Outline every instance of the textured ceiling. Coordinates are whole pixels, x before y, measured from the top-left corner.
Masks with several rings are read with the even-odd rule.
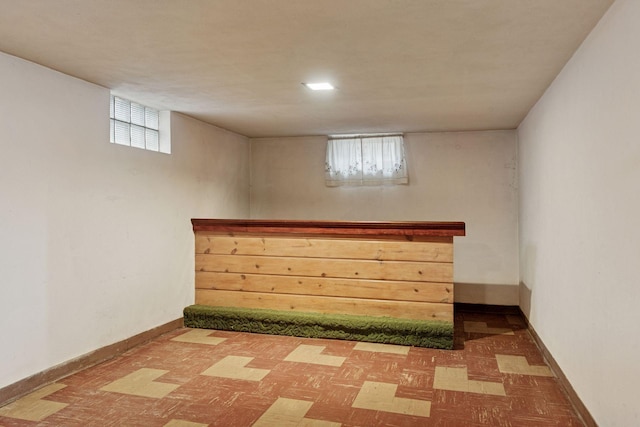
[[[447,131],[515,128],[531,108],[614,0],[182,0],[0,0],[0,50],[112,89],[115,93],[158,108],[175,110],[247,136],[256,137],[392,131]],[[312,92],[300,84],[309,81],[330,81],[339,89],[329,93]]]

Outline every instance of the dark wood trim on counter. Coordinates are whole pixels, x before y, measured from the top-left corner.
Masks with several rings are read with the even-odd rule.
[[[314,234],[319,235],[366,235],[407,236],[433,236],[448,237],[465,235],[465,222],[415,222],[395,221],[389,222],[367,221],[319,221],[297,220],[258,220],[236,219],[191,219],[193,231],[261,233]]]

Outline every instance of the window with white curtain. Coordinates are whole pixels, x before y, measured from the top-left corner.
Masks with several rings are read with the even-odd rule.
[[[326,157],[325,178],[327,186],[356,185],[371,185],[408,184],[408,176],[402,135],[355,135],[330,137],[327,144]]]

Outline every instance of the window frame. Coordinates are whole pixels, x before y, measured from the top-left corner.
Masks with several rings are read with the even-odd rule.
[[[110,124],[110,143],[137,148],[160,153],[171,154],[170,143],[167,143],[166,138],[161,138],[161,111],[130,100],[112,93],[110,96],[110,112],[109,116]]]
[[[408,173],[403,134],[388,134],[333,135],[328,137],[325,164],[325,182],[328,187],[347,186],[361,186],[404,185],[408,184]]]

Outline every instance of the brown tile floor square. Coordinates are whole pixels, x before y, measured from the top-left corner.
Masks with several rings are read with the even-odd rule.
[[[50,394],[28,396],[0,409],[0,425],[6,427],[29,426],[130,426],[159,427],[167,425],[252,426],[268,411],[269,416],[261,420],[278,420],[278,427],[294,415],[276,412],[299,406],[297,420],[311,425],[382,426],[582,426],[556,378],[536,375],[500,372],[496,355],[524,357],[529,366],[544,366],[544,360],[521,320],[511,315],[468,313],[456,313],[456,348],[451,351],[417,348],[395,353],[356,348],[356,342],[262,335],[223,331],[193,334],[181,341],[172,339],[187,333],[188,329],[174,331],[101,364],[60,380]],[[132,395],[108,386],[136,372],[152,373],[146,380],[151,388],[161,382],[162,395]],[[467,376],[454,381],[458,389],[467,383],[469,392],[437,388],[434,380],[436,372]],[[41,407],[56,409],[38,421],[18,417],[39,403]],[[222,360],[241,361],[225,365],[225,375],[208,375],[210,368]],[[504,396],[482,393],[482,384],[504,390]],[[247,370],[261,375],[243,377]],[[136,384],[136,390],[144,385]]]

